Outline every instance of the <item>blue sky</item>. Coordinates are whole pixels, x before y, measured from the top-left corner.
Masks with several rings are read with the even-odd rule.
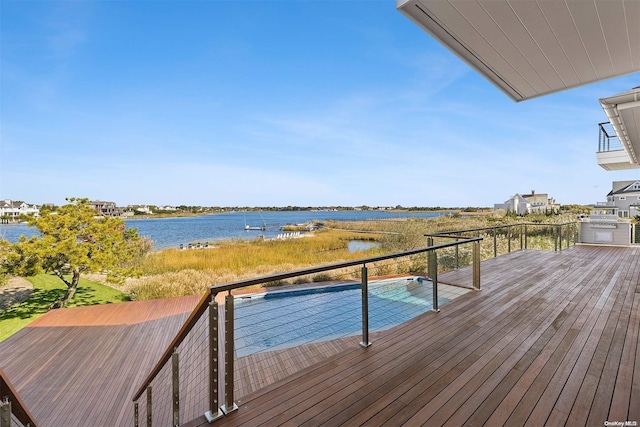
[[[613,180],[640,179],[638,171],[606,172],[597,165],[598,122],[607,121],[597,99],[629,90],[640,82],[638,73],[516,104],[396,10],[394,1],[1,1],[0,197],[34,202],[63,204],[66,196],[115,201],[119,205],[134,204],[228,206],[380,206],[494,206],[516,193],[545,192],[561,203],[589,204],[604,200]]]

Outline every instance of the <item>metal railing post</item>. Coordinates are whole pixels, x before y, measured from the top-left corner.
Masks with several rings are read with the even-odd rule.
[[[481,285],[480,278],[481,280],[480,271],[480,243],[480,241],[473,242],[472,256],[473,270],[473,287],[477,290],[481,290]]]
[[[558,226],[554,226],[553,229],[554,250],[556,253],[558,250]]]
[[[178,427],[180,424],[180,407],[179,384],[179,356],[176,348],[172,355],[172,402],[173,426]]]
[[[507,233],[508,249],[508,253],[512,252],[511,251],[511,226],[508,225],[507,228]]]
[[[2,397],[2,401],[0,401],[0,427],[11,427],[11,403],[7,397]]]
[[[222,408],[221,408],[224,414],[228,414],[238,409],[238,407],[234,401],[234,315],[234,298],[230,290],[225,297],[225,376],[225,403]]]
[[[563,226],[561,223],[559,226],[559,247],[560,251],[562,251],[562,247],[563,233]]]
[[[371,345],[371,343],[369,340],[369,327],[368,316],[369,312],[368,307],[368,272],[367,268],[365,264],[363,264],[362,271],[361,289],[362,307],[362,340],[360,343],[360,347],[367,347]]]
[[[437,264],[437,255],[435,250],[433,250],[428,252],[428,273],[430,278],[432,282],[433,306],[432,312],[439,312],[438,295],[438,290],[437,283],[438,279]]]
[[[519,236],[520,244],[520,250],[523,250],[524,248],[524,242],[523,235],[524,225],[522,224],[520,224]]]
[[[437,272],[434,273],[432,263],[431,257],[432,251],[428,251],[427,254],[427,274],[430,278],[435,274],[437,274]],[[434,241],[433,237],[429,236],[428,238],[427,236],[427,247],[429,247],[433,246]]]
[[[456,259],[455,260],[455,269],[458,270],[459,268],[459,245],[456,245],[455,248]],[[460,238],[456,238],[455,241],[458,242]]]
[[[494,254],[494,258],[496,258],[498,254],[497,253],[497,242],[496,227],[493,227],[493,238]]]
[[[528,227],[526,223],[524,226],[524,249],[527,250],[528,248]]]
[[[152,387],[148,386],[146,390],[147,402],[147,427],[152,427]]]
[[[134,403],[134,427],[139,427],[139,405],[137,401],[135,402]]]
[[[218,397],[219,391],[219,385],[218,381],[219,375],[219,371],[218,367],[219,361],[218,354],[219,350],[218,327],[218,305],[216,301],[216,297],[217,293],[212,293],[208,308],[209,316],[209,379],[209,409],[205,414],[206,420],[210,423],[224,416],[219,406],[219,401]]]

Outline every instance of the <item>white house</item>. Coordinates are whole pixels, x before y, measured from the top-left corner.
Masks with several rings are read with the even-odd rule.
[[[128,209],[133,209],[131,210],[142,212],[146,214],[153,214],[153,212],[149,207],[148,205],[130,205],[129,204]]]
[[[556,212],[560,210],[560,205],[556,203],[555,199],[549,197],[547,193],[537,193],[532,190],[530,194],[521,195],[517,194],[504,203],[500,204],[494,204],[494,210],[503,209],[508,212],[512,212],[521,215],[529,213],[546,213],[551,211]]]
[[[505,211],[514,213],[518,215],[524,215],[527,213],[531,212],[531,203],[520,194],[516,194],[504,203],[500,204],[494,204],[494,210],[504,209]]]
[[[33,204],[28,204],[22,201],[15,201],[8,199],[0,201],[0,218],[4,218],[10,221],[16,221],[20,215],[39,215],[39,209],[37,205]]]

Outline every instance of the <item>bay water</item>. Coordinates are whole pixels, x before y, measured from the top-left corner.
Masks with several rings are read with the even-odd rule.
[[[154,249],[158,250],[173,247],[186,246],[191,243],[210,243],[222,240],[241,239],[274,238],[283,233],[281,227],[287,224],[303,224],[312,221],[334,220],[347,221],[374,220],[378,219],[415,217],[420,218],[431,218],[446,214],[448,212],[406,212],[384,211],[271,211],[231,212],[191,217],[125,219],[127,228],[137,228],[139,235],[149,237],[154,243]],[[30,237],[39,234],[35,229],[24,224],[0,225],[0,239],[5,239],[12,243],[17,242],[21,234]],[[245,230],[245,226],[254,227],[264,227],[264,230]]]

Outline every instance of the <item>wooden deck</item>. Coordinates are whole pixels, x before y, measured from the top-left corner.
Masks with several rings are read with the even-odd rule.
[[[341,343],[334,355],[312,359],[297,347],[295,356],[282,357],[290,364],[307,363],[299,372],[291,365],[291,374],[235,400],[240,409],[213,423],[217,426],[414,425],[458,425],[603,426],[605,421],[640,421],[640,247],[575,246],[560,253],[529,251],[519,252],[482,262],[482,291],[468,293],[445,305],[439,313],[431,312],[371,338],[374,344],[367,348]],[[41,426],[112,426],[133,425],[131,397],[200,297],[76,308],[51,312],[0,344],[0,365]],[[440,275],[440,282],[470,284],[471,276],[466,270]],[[241,367],[260,378],[256,364]],[[208,426],[201,418],[186,424]]]
[[[133,424],[133,405],[131,401],[133,394],[168,345],[198,301],[200,296],[167,299],[52,310],[0,344],[0,366],[13,384],[40,426],[119,426]]]
[[[240,409],[213,423],[218,426],[288,425],[293,426],[342,425],[389,426],[407,425],[568,426],[603,426],[605,421],[640,421],[640,347],[637,342],[640,329],[640,248],[591,246],[576,246],[559,253],[526,251],[518,252],[482,263],[483,290],[465,295],[448,304],[438,313],[428,313],[377,337],[371,348],[360,348],[356,346],[237,400]],[[468,280],[468,272],[458,272],[441,276],[442,281]],[[200,418],[187,425],[208,425]]]

